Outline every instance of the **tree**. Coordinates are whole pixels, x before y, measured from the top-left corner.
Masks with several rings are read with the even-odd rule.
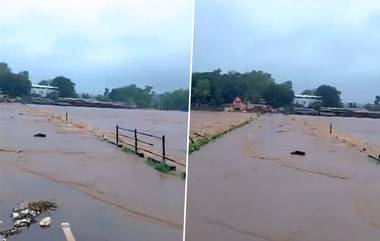
[[[38,83],[40,85],[50,86],[52,81],[53,80],[43,80]]]
[[[17,74],[13,73],[6,63],[0,63],[0,88],[3,93],[8,95],[12,97],[17,97],[17,96],[21,97],[29,95],[31,86],[31,82],[29,78],[29,74],[27,71],[23,71]]]
[[[7,63],[1,62],[0,63],[0,76],[1,76],[11,73],[11,69],[9,68]]]
[[[109,88],[105,88],[104,92],[104,96],[107,97],[109,94]]]
[[[314,89],[307,89],[305,90],[300,94],[305,95],[315,95],[316,90]]]
[[[149,86],[145,86],[144,89],[138,87],[134,84],[132,84],[124,87],[116,88],[112,89],[108,96],[108,97],[114,101],[116,101],[125,102],[128,106],[133,107],[138,107],[142,108],[151,107],[153,103],[152,99],[153,93],[152,91],[153,87]]]
[[[323,106],[326,107],[341,107],[341,101],[340,96],[341,92],[339,91],[334,87],[327,85],[321,85],[316,89],[315,93],[317,96],[321,96],[323,101]]]
[[[348,105],[349,108],[357,108],[357,103],[353,102],[350,102]]]
[[[263,72],[264,71],[252,71],[252,72],[245,74],[246,89],[244,98],[245,100],[250,102],[255,103],[259,102],[265,89],[269,86],[274,83],[274,79],[271,76],[271,74]]]
[[[82,93],[81,96],[81,98],[88,99],[91,97],[88,93]]]
[[[260,70],[258,71],[253,71],[245,73],[240,73],[236,71],[229,71],[228,73],[224,73],[219,69],[218,69],[211,72],[193,73],[192,78],[192,97],[191,95],[192,104],[197,105],[202,104],[207,104],[211,106],[219,106],[225,103],[231,103],[238,96],[242,97],[247,101],[253,103],[259,102],[262,98],[263,92],[267,87],[275,82],[275,81],[270,74]]]
[[[60,97],[77,97],[77,95],[75,89],[75,83],[74,83],[69,79],[65,77],[61,76],[57,77],[52,80],[51,81],[51,86],[54,86],[59,88]]]
[[[207,103],[210,96],[210,83],[208,79],[200,79],[202,80],[198,80],[196,85],[194,89],[193,90],[193,94],[196,99],[197,99],[198,103],[197,102],[198,106],[200,103]]]
[[[321,101],[318,101],[311,103],[308,107],[318,111],[320,110],[323,104],[323,102]]]
[[[376,96],[375,99],[374,104],[376,105],[380,105],[380,96]]]
[[[273,107],[277,108],[283,106],[290,106],[293,102],[294,97],[294,93],[292,89],[292,85],[291,81],[288,81],[281,84],[272,83],[264,90],[263,95],[264,98],[266,102],[272,105]]]
[[[172,110],[177,110],[188,111],[188,104],[189,92],[188,90],[178,89],[180,90],[175,90],[171,92],[165,92],[164,94],[156,95],[154,99],[155,99],[155,101],[154,106],[159,109]]]

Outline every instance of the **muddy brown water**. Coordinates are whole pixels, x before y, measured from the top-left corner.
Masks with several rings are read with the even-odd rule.
[[[348,146],[313,135],[309,135],[299,126],[293,123],[291,116],[275,115],[265,115],[258,120],[228,134],[191,155],[189,159],[187,220],[186,229],[186,241],[195,241],[199,240],[274,241],[290,240],[295,241],[354,241],[361,240],[368,241],[377,240],[380,234],[380,165],[369,159],[366,154]],[[349,126],[354,122],[352,135],[373,140],[374,136],[364,134],[378,131],[379,123],[361,119],[324,119],[324,121],[339,121],[342,130],[350,132]],[[307,156],[293,156],[289,153],[295,150],[304,150]]]
[[[186,160],[187,137],[187,113],[182,111],[165,111],[151,110],[129,109],[92,108],[82,107],[50,106],[32,105],[30,106],[53,113],[57,113],[63,116],[68,113],[69,119],[72,120],[85,123],[90,128],[91,128],[108,133],[115,133],[115,128],[117,124],[122,127],[129,129],[137,129],[139,131],[155,135],[160,137],[165,134],[166,138],[166,151],[168,155],[182,161]],[[161,142],[151,138],[142,136],[140,134],[139,138],[153,144],[156,151],[161,154],[162,150]],[[121,131],[124,134],[133,137],[133,133]]]
[[[0,104],[0,149],[8,151],[0,151],[0,219],[3,223],[0,228],[5,229],[9,223],[10,210],[18,203],[24,201],[31,201],[43,199],[54,200],[58,203],[58,210],[52,213],[52,227],[47,230],[42,230],[36,225],[32,226],[29,230],[19,235],[9,238],[9,240],[65,240],[60,226],[60,222],[69,222],[78,241],[93,240],[126,240],[130,241],[147,240],[170,240],[177,241],[182,239],[183,213],[185,182],[181,178],[162,174],[153,169],[138,157],[122,152],[114,146],[95,137],[91,131],[79,131],[63,124],[48,121],[45,116],[38,116],[30,112],[30,107],[14,104]],[[47,134],[47,138],[36,138],[32,136],[39,132]],[[23,151],[17,154],[17,150]]]
[[[332,123],[333,131],[337,131],[343,133],[347,133],[357,138],[365,140],[369,142],[380,146],[380,119],[360,118],[334,117],[324,117],[306,116],[302,116],[301,119],[318,123],[328,124]]]

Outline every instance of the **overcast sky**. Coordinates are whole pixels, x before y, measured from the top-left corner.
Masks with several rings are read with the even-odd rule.
[[[152,85],[157,92],[179,88],[188,88],[189,82],[190,53],[192,29],[192,0],[50,0],[46,1],[38,0],[0,0],[1,5],[0,14],[0,62],[7,62],[14,72],[28,70],[33,83],[60,75],[71,78],[77,85],[78,93],[102,93],[105,87],[112,88],[134,83],[140,86]]]
[[[322,84],[329,84],[335,86],[342,91],[342,101],[373,102],[375,95],[380,95],[380,1],[376,0],[328,0],[265,0],[203,0],[196,2],[195,15],[195,29],[193,71],[207,71],[220,68],[225,71],[234,70],[243,72],[260,69],[271,73],[278,82],[292,80],[296,94],[307,88],[314,88]]]

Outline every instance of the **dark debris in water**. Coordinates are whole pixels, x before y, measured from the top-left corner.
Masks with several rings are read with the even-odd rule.
[[[36,133],[38,134],[34,134],[34,137],[46,138],[47,135],[42,133]]]
[[[297,155],[304,156],[307,154],[303,151],[296,150],[296,151],[291,152],[291,155]]]

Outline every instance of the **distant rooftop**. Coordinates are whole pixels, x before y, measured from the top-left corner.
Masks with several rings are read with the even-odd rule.
[[[41,85],[33,84],[32,83],[32,88],[37,88],[46,89],[50,89],[59,90],[59,88],[54,86]]]
[[[309,95],[295,95],[295,98],[299,98],[312,99],[322,99],[322,97],[321,96]]]

